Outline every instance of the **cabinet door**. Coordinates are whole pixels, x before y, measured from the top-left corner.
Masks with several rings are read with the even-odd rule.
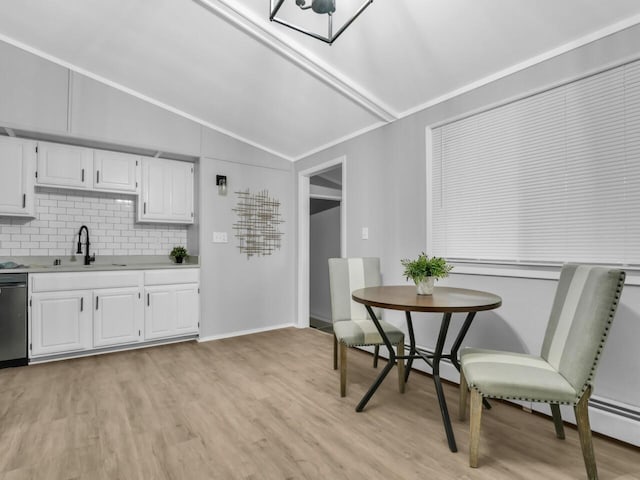
[[[186,162],[152,158],[142,158],[141,198],[138,207],[138,220],[144,222],[179,223],[193,223],[194,219],[193,205],[194,201],[194,178],[193,165]]]
[[[0,215],[33,217],[35,213],[35,204],[34,183],[36,146],[35,142],[6,137],[0,137],[0,170],[2,174],[0,178]]]
[[[101,190],[136,193],[138,187],[138,172],[140,156],[116,152],[101,150],[94,150],[94,159],[93,186],[95,190]]]
[[[93,150],[87,148],[43,142],[38,142],[37,167],[37,177],[36,181],[37,185],[54,186],[73,188],[87,188],[91,183],[91,176],[93,169]]]
[[[93,299],[94,317],[93,346],[98,347],[138,342],[142,340],[141,321],[143,315],[141,294],[139,288],[117,288],[115,289],[102,289],[94,291]]]
[[[145,312],[145,340],[169,337],[176,335],[176,313],[175,294],[171,288],[162,286],[164,287],[147,287],[145,290],[146,303]]]
[[[169,215],[170,195],[169,173],[167,168],[167,164],[165,160],[152,158],[142,158],[142,176],[141,195],[138,207],[138,219],[144,221],[166,221]]]
[[[170,185],[170,196],[169,217],[171,220],[189,223],[193,223],[193,206],[194,188],[193,165],[185,162],[172,162],[168,165]]]
[[[56,292],[33,294],[31,312],[31,357],[61,353],[79,351],[91,348],[91,328],[92,314],[90,302],[91,296],[89,292],[83,291],[73,292]]]
[[[193,285],[181,285],[175,287],[176,303],[176,330],[178,334],[197,333],[199,330],[199,286]]]

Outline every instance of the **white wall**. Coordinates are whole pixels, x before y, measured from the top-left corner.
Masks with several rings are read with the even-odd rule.
[[[340,257],[340,230],[341,208],[338,204],[338,206],[310,215],[310,244],[309,248],[310,256],[310,302],[309,309],[311,317],[331,323],[331,310],[329,286],[328,259]]]
[[[426,199],[425,186],[427,181],[425,135],[426,127],[518,97],[639,56],[636,46],[640,43],[640,26],[636,26],[580,48],[427,109],[389,125],[360,136],[296,162],[296,172],[344,155],[349,159],[347,166],[347,243],[350,256],[380,256],[384,284],[405,284],[400,259],[415,256],[426,247]],[[479,313],[464,344],[534,353],[539,352],[556,283],[549,280],[454,274],[441,284],[493,291],[503,297],[503,306],[496,311]],[[640,350],[636,345],[640,337],[640,287],[626,286],[595,385],[595,395],[612,403],[618,403],[640,413]],[[635,421],[616,416],[605,419],[603,412],[591,410],[594,429],[640,445],[640,432]],[[439,326],[439,318],[426,315],[415,315],[416,336],[419,345],[434,348]],[[403,315],[397,312],[387,312],[385,319],[404,327]],[[362,226],[369,226],[369,240],[361,240],[359,233]],[[451,369],[443,373],[457,382],[457,376]],[[455,319],[455,326],[463,319]]]
[[[272,329],[294,323],[294,270],[295,240],[292,165],[288,164],[289,169],[258,167],[230,161],[202,158],[200,162],[200,244],[202,308],[201,325],[201,337],[205,339],[217,338],[235,334]],[[238,198],[234,192],[248,189],[253,193],[267,189],[270,195],[280,201],[283,223],[279,228],[283,233],[281,249],[276,251],[272,255],[247,258],[246,254],[240,253],[233,228],[239,216],[234,212]],[[226,175],[228,180],[228,196],[219,196],[215,184],[215,174]],[[212,243],[213,231],[228,233],[228,243]]]
[[[67,69],[0,41],[0,62],[1,68],[0,83],[0,122],[2,126],[16,127],[53,133],[66,132],[68,124],[68,84],[69,74]]]

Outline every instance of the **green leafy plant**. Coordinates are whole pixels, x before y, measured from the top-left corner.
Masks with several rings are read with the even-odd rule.
[[[448,264],[444,258],[438,257],[428,257],[423,251],[416,260],[405,259],[401,260],[401,263],[405,269],[403,273],[407,280],[411,279],[417,284],[428,277],[433,277],[436,279],[447,277],[453,266]]]
[[[180,258],[188,258],[189,256],[187,251],[185,247],[181,246],[175,246],[172,250],[169,256],[177,259]]]

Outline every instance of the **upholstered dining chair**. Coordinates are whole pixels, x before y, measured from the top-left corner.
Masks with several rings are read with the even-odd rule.
[[[620,270],[595,266],[568,264],[562,268],[544,339],[540,356],[469,348],[461,351],[460,419],[464,420],[466,413],[467,391],[471,390],[470,411],[470,467],[478,467],[482,399],[486,397],[550,403],[557,438],[565,439],[560,409],[561,404],[573,405],[575,413],[577,426],[588,478],[593,480],[598,478],[588,414],[588,401],[591,394],[596,368],[616,311],[624,283],[625,273]]]
[[[368,315],[366,308],[362,305],[353,301],[351,295],[354,290],[381,285],[381,279],[379,258],[368,258],[332,258],[328,260],[329,264],[330,291],[333,327],[334,333],[333,357],[333,367],[335,371],[340,365],[340,394],[343,398],[346,394],[347,352],[347,347],[362,346],[375,346],[374,363],[376,368],[379,348],[384,342],[375,325]],[[392,345],[396,346],[397,352],[400,356],[404,354],[404,335],[403,331],[380,319],[381,325],[388,337]],[[404,364],[402,360],[398,360],[397,364],[398,368],[399,390],[403,394],[405,385],[404,378]],[[379,312],[374,312],[379,320]]]

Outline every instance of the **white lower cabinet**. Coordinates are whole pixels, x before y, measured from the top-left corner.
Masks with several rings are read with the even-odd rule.
[[[175,334],[175,314],[176,310],[175,303],[175,295],[172,290],[163,286],[161,287],[146,287],[145,292],[147,301],[146,305],[145,320],[145,339],[156,339],[170,336]]]
[[[199,285],[180,285],[175,287],[176,305],[177,312],[176,315],[176,331],[180,334],[192,333],[199,332],[199,321],[200,317],[199,298]]]
[[[91,330],[92,331],[91,291],[74,291],[72,292],[49,292],[33,294],[31,310],[31,357],[86,350],[92,348]]]
[[[35,360],[53,355],[76,354],[106,347],[129,346],[145,341],[166,339],[197,334],[199,329],[199,269],[189,269],[176,270],[124,271],[39,273],[30,275],[30,357]]]
[[[194,282],[185,284],[151,285],[145,287],[146,304],[145,319],[145,339],[149,340],[198,333],[199,329],[199,284]],[[173,275],[168,276],[164,281],[180,281]],[[157,274],[156,278],[162,276]]]
[[[117,288],[111,289],[97,290],[93,292],[93,304],[94,308],[93,321],[94,326],[93,339],[93,346],[98,347],[134,343],[142,341],[142,322],[143,314],[140,288]]]

